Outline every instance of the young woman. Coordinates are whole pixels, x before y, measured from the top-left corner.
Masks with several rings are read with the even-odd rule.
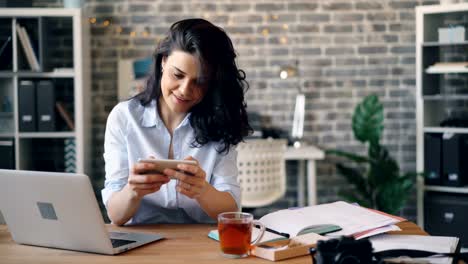
[[[236,55],[231,41],[223,30],[203,19],[186,19],[173,24],[164,40],[160,43],[155,53],[153,70],[144,91],[127,101],[119,103],[111,112],[108,118],[105,135],[104,152],[106,179],[102,195],[109,217],[114,224],[171,223],[203,223],[214,222],[220,212],[235,211],[240,208],[240,188],[237,182],[236,152],[233,147],[252,131],[247,119],[244,91],[249,87],[245,80],[245,73],[237,68],[235,61]],[[167,169],[162,173],[154,172],[154,163],[137,162],[139,158],[178,159],[196,160],[197,165],[178,165],[178,170]]]

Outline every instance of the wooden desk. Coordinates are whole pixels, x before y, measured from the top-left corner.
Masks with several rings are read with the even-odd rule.
[[[324,159],[325,156],[323,151],[316,147],[311,145],[305,145],[298,148],[292,147],[288,147],[285,153],[285,160],[298,160],[298,177],[297,186],[298,194],[297,192],[298,206],[301,207],[308,206],[317,204],[317,200],[316,181],[316,166],[315,161]],[[307,186],[308,200],[305,204],[305,190],[305,177],[304,164],[307,160]]]
[[[45,248],[14,244],[6,225],[0,225],[0,263],[4,264],[11,263],[19,264],[28,263],[84,263],[88,264],[101,263],[117,264],[124,263],[132,264],[157,263],[171,264],[208,263],[233,263],[237,264],[246,263],[275,263],[270,261],[250,256],[250,257],[242,259],[230,259],[222,257],[220,251],[218,242],[207,237],[209,230],[217,228],[213,225],[162,225],[131,227],[124,228],[112,226],[110,228],[116,230],[130,230],[154,232],[163,234],[167,239],[149,244],[132,250],[116,256],[110,256],[64,250]],[[412,222],[405,222],[398,225],[404,230],[400,232],[392,232],[398,234],[411,234],[428,235]],[[310,256],[304,256],[282,261],[280,263],[289,264],[297,263],[306,264],[312,263]]]

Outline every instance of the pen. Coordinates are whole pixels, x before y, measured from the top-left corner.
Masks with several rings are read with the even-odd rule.
[[[272,233],[282,236],[286,238],[290,238],[290,235],[286,233],[281,232],[271,229],[267,227],[265,227],[265,230],[271,233]],[[255,225],[256,228],[260,228],[260,226],[259,225]]]

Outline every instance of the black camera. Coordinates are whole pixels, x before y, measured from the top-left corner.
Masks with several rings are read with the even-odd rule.
[[[312,258],[314,264],[352,264],[373,263],[373,250],[371,242],[367,239],[361,240],[356,240],[352,237],[344,237],[322,241],[318,241],[316,248],[311,248],[310,251]]]

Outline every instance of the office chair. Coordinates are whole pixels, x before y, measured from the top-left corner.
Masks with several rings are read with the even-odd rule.
[[[269,205],[283,197],[286,191],[285,161],[284,156],[287,144],[287,140],[283,139],[249,139],[237,145],[238,157],[237,162],[239,174],[238,177],[242,192],[242,196],[241,203],[242,207],[259,207]]]

